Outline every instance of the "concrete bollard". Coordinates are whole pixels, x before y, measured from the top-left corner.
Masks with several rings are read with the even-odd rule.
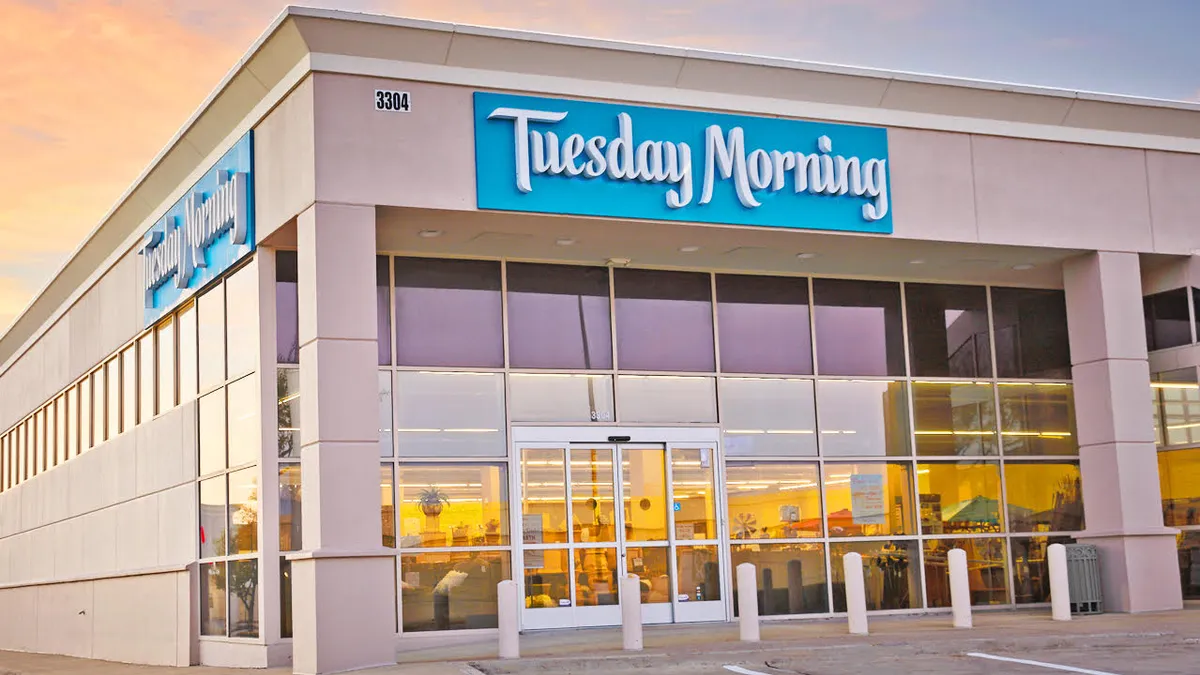
[[[640,651],[643,647],[643,640],[640,579],[636,574],[629,574],[621,579],[619,592],[622,618],[623,648],[628,651]]]
[[[737,580],[740,641],[755,642],[760,641],[760,628],[758,608],[758,594],[756,572],[755,566],[750,563],[743,563],[738,565],[736,569]]]
[[[849,628],[850,633],[856,635],[867,635],[869,631],[866,609],[865,584],[862,557],[859,553],[852,552],[845,555],[843,559],[846,598]]]
[[[951,601],[953,616],[953,624],[955,628],[972,628],[973,625],[967,559],[966,552],[958,547],[949,551],[948,556],[948,561]]]
[[[498,583],[498,615],[499,659],[515,659],[520,658],[519,647],[519,591],[517,582],[513,580],[506,580]]]
[[[1048,547],[1047,558],[1049,572],[1050,590],[1053,619],[1057,621],[1067,621],[1071,620],[1068,572],[1065,547],[1061,544],[1053,544]]]

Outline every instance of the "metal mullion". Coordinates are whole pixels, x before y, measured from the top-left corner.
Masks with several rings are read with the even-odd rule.
[[[816,334],[816,321],[814,287],[814,280],[812,276],[806,276],[808,293],[809,330],[810,334],[810,354],[812,361],[812,373],[814,377],[819,376],[818,359],[818,348]]]
[[[620,412],[621,400],[618,374],[620,367],[619,361],[615,288],[615,272],[613,266],[609,265],[605,267],[608,273],[609,293],[610,338],[613,376],[613,424],[622,424],[622,419]],[[614,451],[614,463],[615,461],[615,449]]]
[[[1187,294],[1186,292],[1189,317],[1191,344],[1197,344],[1196,316],[1194,302],[1194,289],[1190,283],[1186,286]]]

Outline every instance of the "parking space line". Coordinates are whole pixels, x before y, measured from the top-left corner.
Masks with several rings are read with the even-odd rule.
[[[970,652],[967,656],[999,661],[1022,664],[1050,669],[1087,675],[1118,675],[1114,673],[1074,667],[1030,660],[1005,657],[976,652]]]

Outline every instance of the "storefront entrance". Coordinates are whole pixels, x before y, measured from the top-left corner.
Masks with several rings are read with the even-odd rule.
[[[627,572],[640,576],[644,623],[719,621],[727,619],[728,579],[718,469],[719,463],[715,439],[674,441],[661,434],[662,442],[633,442],[655,436],[647,430],[623,430],[604,436],[606,442],[575,442],[517,441],[515,449],[515,491],[522,506],[517,529],[522,535],[517,558],[523,565],[519,578],[525,603],[521,627],[530,629],[621,624],[619,578]],[[535,436],[555,435],[566,430],[525,430]],[[596,437],[595,430],[587,429],[583,438]],[[694,438],[700,430],[679,430]]]

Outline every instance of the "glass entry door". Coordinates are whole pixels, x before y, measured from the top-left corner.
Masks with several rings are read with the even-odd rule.
[[[723,589],[728,582],[721,573],[715,476],[715,450],[710,447],[677,447],[664,444],[533,444],[519,445],[521,512],[524,611],[522,625],[526,629],[620,624],[619,580],[626,572],[639,575],[644,623],[721,620],[726,617]]]

